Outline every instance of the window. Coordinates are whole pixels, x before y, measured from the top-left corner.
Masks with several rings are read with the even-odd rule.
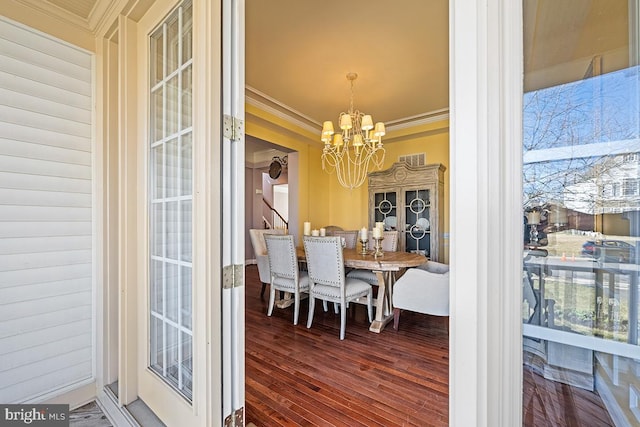
[[[623,195],[626,196],[633,196],[638,194],[638,184],[637,179],[633,178],[625,178],[623,181]]]
[[[192,5],[188,1],[176,9],[151,36],[150,62],[151,66],[150,85],[149,174],[150,274],[150,368],[186,397],[192,398],[192,216],[192,189],[193,167],[192,144]]]

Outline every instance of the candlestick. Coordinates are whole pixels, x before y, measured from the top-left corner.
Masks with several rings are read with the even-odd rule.
[[[368,238],[366,234],[364,237],[364,239],[362,235],[360,237],[361,246],[362,245],[360,254],[363,255],[367,255],[368,253],[367,248]]]
[[[382,240],[385,238],[381,236],[377,237],[376,238],[374,234],[374,258],[380,257],[383,256],[382,245]]]

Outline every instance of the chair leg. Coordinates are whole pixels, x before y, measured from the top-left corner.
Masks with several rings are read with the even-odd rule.
[[[335,303],[333,303],[334,307],[334,313],[337,314],[338,314],[339,310],[339,308],[338,303],[333,302]]]
[[[275,303],[275,289],[272,285],[270,288],[269,301],[268,307],[268,311],[267,315],[270,316],[272,315],[273,308]]]
[[[346,302],[342,302],[344,303],[341,303],[341,309],[340,314],[341,318],[340,335],[340,340],[344,340],[345,336],[346,324],[346,313],[347,311]],[[336,307],[337,309],[337,304],[334,303]]]
[[[372,302],[373,298],[372,293],[372,291],[371,288],[367,296],[367,306],[369,323],[372,323],[373,319],[373,309]]]
[[[309,297],[309,309],[308,307],[309,312],[308,313],[307,328],[310,328],[312,324],[314,313],[315,303],[315,299],[310,292]]]
[[[261,292],[260,294],[261,300],[264,296],[264,295],[266,287],[266,283],[262,282]]]
[[[323,300],[323,308],[324,312],[327,312],[328,310],[328,302],[325,300]]]
[[[397,331],[398,329],[399,320],[400,316],[400,309],[398,308],[394,308],[393,311],[394,322],[393,325],[393,329]]]
[[[295,291],[294,296],[294,325],[298,324],[299,313],[300,297],[300,293]]]

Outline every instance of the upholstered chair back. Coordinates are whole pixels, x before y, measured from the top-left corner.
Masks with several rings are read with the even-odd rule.
[[[344,260],[343,256],[341,236],[316,237],[306,236],[303,239],[306,257],[309,279],[316,284],[327,285],[336,287],[340,287],[344,285],[345,277]]]
[[[338,230],[333,232],[333,236],[341,237],[345,239],[345,248],[351,249],[355,249],[356,247],[359,232],[357,230],[353,230],[343,231]]]

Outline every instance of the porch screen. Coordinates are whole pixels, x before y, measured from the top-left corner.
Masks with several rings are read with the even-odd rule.
[[[94,352],[93,345],[92,212],[92,63],[90,54],[24,26],[0,17],[0,403],[40,401],[93,380]]]

